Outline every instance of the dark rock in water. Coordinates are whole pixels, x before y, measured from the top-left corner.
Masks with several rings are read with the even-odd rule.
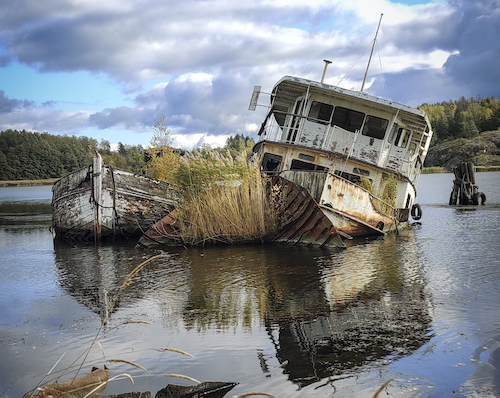
[[[101,398],[151,398],[151,392],[147,391],[145,392],[131,392],[119,394],[101,395]]]
[[[221,398],[239,383],[233,382],[204,382],[195,386],[183,386],[170,384],[161,390],[156,394],[155,398],[217,398]]]

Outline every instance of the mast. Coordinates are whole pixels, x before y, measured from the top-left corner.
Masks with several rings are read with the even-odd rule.
[[[361,92],[363,91],[369,68],[373,52],[376,42],[383,14],[382,12],[376,32],[374,40],[373,39],[373,44],[368,62],[361,88]]]

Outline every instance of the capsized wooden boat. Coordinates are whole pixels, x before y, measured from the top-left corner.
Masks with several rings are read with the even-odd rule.
[[[274,176],[270,178],[264,177],[267,195],[270,199],[273,196],[284,198],[284,202],[275,208],[279,222],[277,230],[264,236],[255,239],[264,242],[278,242],[283,244],[338,248],[346,248],[337,230],[318,204],[307,190],[301,186],[279,176]],[[162,245],[171,246],[185,245],[181,235],[177,219],[177,210],[174,210],[147,230],[138,241],[138,246],[149,248]]]
[[[432,132],[429,120],[421,110],[369,95],[361,91],[348,90],[321,82],[290,76],[285,76],[277,82],[270,94],[270,103],[262,105],[269,108],[259,133],[259,140],[254,148],[254,159],[260,166],[262,172],[271,175],[279,175],[307,189],[337,230],[349,236],[383,235],[391,231],[395,231],[408,225],[409,215],[416,206],[416,187],[431,140]],[[261,93],[261,87],[256,85],[248,110],[255,110]]]
[[[176,200],[171,187],[167,182],[145,176],[138,175],[103,164],[101,156],[96,152],[92,164],[88,167],[69,174],[55,182],[52,188],[52,230],[55,240],[69,242],[86,242],[115,241],[133,238],[137,239],[152,225],[174,209]]]

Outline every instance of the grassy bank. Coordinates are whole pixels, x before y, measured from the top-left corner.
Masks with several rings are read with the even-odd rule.
[[[476,172],[481,172],[496,171],[500,171],[500,166],[476,166],[475,169]]]
[[[4,181],[0,181],[0,187],[6,187],[27,186],[33,186],[52,185],[55,181],[59,180],[56,178],[52,178],[54,179],[32,180],[20,180]]]
[[[448,172],[445,168],[441,167],[427,167],[422,169],[422,174],[441,173],[446,173]],[[475,166],[475,171],[478,172],[487,172],[500,171],[500,166]]]
[[[422,170],[422,174],[440,173],[444,173],[447,171],[442,167],[424,167]]]

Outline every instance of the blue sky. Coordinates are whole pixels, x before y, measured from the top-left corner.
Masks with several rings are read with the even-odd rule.
[[[17,0],[0,3],[0,130],[13,129],[72,135],[83,135],[115,144],[147,145],[151,137],[151,126],[163,115],[171,131],[175,146],[191,149],[202,144],[223,145],[229,135],[242,134],[254,137],[263,117],[263,108],[249,113],[248,104],[254,84],[270,92],[275,82],[285,74],[320,80],[323,69],[323,59],[331,60],[326,79],[327,83],[338,84],[349,69],[356,64],[340,85],[347,88],[360,89],[368,54],[354,63],[372,41],[381,13],[383,18],[365,92],[414,106],[462,97],[500,96],[500,0],[440,0],[436,1],[340,0],[259,0],[244,2],[221,0],[187,0],[180,2],[169,0],[82,0],[52,0],[48,2],[33,0]]]

